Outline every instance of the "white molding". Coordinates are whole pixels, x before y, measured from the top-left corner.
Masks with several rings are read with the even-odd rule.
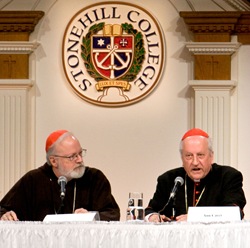
[[[0,79],[0,86],[1,90],[3,88],[14,88],[18,89],[19,88],[31,88],[34,84],[34,80],[26,79]]]
[[[27,41],[0,41],[0,54],[30,54],[41,44],[36,41],[31,41],[33,42]]]
[[[185,42],[187,49],[188,47],[189,51],[195,55],[230,55],[234,53],[238,50],[241,45],[241,43],[235,42],[231,43],[233,42],[187,42],[186,44]]]
[[[237,82],[233,80],[190,80],[189,83],[189,85],[196,89],[201,88],[199,89],[212,88],[217,89],[221,88],[222,89],[227,89],[225,88],[231,89],[237,86]]]

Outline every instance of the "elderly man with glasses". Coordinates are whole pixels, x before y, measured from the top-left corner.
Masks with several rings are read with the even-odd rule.
[[[100,220],[113,221],[120,219],[120,210],[111,192],[111,187],[109,182],[105,175],[98,169],[85,166],[82,158],[86,153],[86,149],[82,148],[77,138],[70,132],[66,130],[57,130],[49,135],[47,139],[45,148],[47,161],[44,165],[25,174],[9,191],[0,202],[1,210],[1,220],[28,221],[42,221],[46,215],[50,214],[77,213],[84,213],[90,211],[98,211],[100,216]],[[61,185],[61,180],[65,183],[65,192],[62,192]]]

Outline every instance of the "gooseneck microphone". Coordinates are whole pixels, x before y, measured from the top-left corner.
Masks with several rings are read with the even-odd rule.
[[[58,179],[58,183],[60,186],[60,196],[62,200],[64,199],[66,190],[65,185],[66,187],[67,181],[67,180],[65,176],[60,176]]]
[[[174,200],[179,187],[183,185],[184,181],[185,180],[181,177],[180,176],[176,177],[174,181],[174,185],[171,191],[168,201],[160,211],[158,212],[159,214],[164,211],[166,207],[170,204],[171,201],[175,201]]]
[[[176,177],[174,182],[175,182],[174,186],[170,194],[169,200],[175,197],[176,194],[178,190],[179,186],[182,186],[184,182],[183,178],[181,177]]]

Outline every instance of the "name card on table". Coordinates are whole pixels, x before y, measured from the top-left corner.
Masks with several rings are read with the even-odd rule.
[[[240,211],[240,210],[238,206],[222,206],[218,207],[189,207],[187,221],[190,222],[218,222],[239,221],[241,220]]]
[[[48,223],[51,222],[79,222],[94,221],[98,221],[100,220],[99,213],[95,211],[91,211],[86,213],[72,214],[58,214],[46,215],[43,221],[44,222]]]

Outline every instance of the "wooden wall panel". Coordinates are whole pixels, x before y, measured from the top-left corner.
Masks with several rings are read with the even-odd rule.
[[[231,56],[229,55],[195,55],[195,66],[194,70],[195,80],[230,80],[231,74]]]

